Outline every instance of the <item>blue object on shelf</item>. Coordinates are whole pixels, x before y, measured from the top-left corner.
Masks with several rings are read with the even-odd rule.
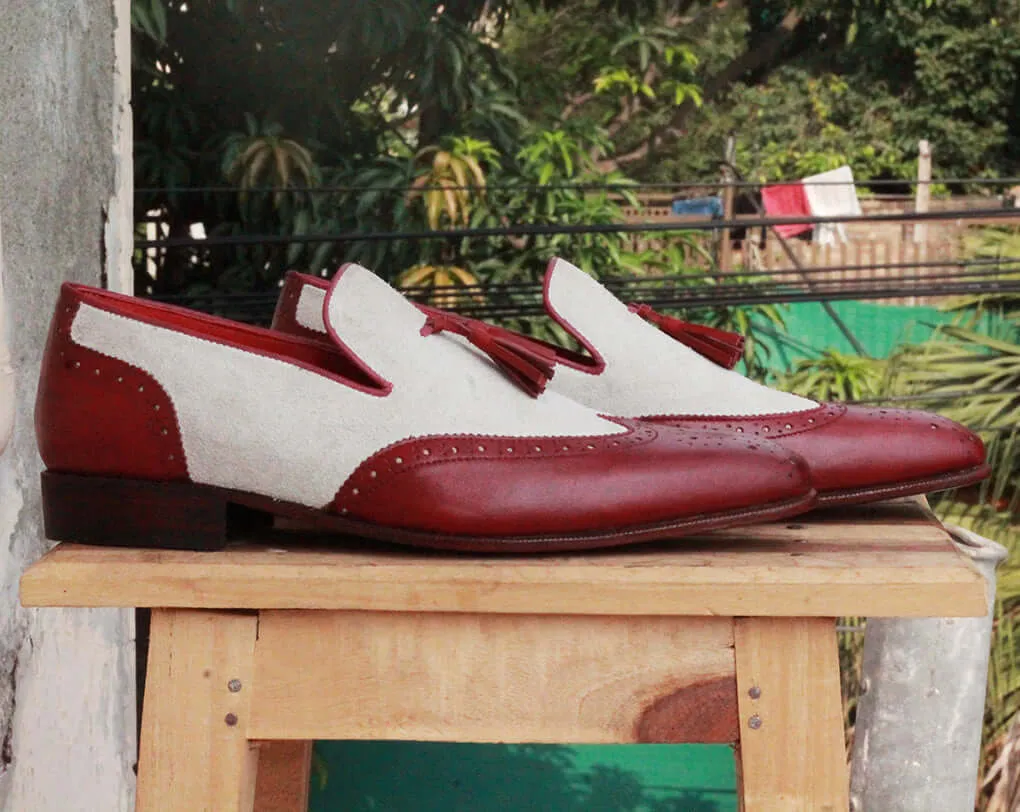
[[[723,217],[723,206],[722,199],[717,196],[683,199],[675,199],[672,203],[672,210],[675,215],[697,215],[710,217],[714,219]]]

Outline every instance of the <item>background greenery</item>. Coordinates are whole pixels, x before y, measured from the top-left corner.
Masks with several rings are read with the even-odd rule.
[[[534,184],[715,179],[727,134],[737,134],[739,168],[749,179],[789,179],[849,162],[862,180],[911,178],[919,137],[935,143],[938,171],[945,177],[1010,176],[1020,167],[1020,0],[775,1],[588,0],[134,0],[135,173],[138,221],[159,220],[162,237],[187,237],[196,222],[211,234],[303,234],[402,230],[456,224],[613,222],[620,216],[614,201],[573,190],[534,192],[513,187]],[[199,290],[271,290],[287,266],[322,272],[358,258],[392,277],[416,264],[458,266],[473,274],[533,278],[550,250],[570,253],[584,268],[605,275],[648,264],[649,257],[629,258],[619,236],[480,240],[363,242],[263,245],[155,251],[155,279],[137,256],[137,289],[166,294]],[[422,176],[447,186],[486,182],[490,188],[437,207],[406,189]],[[478,171],[461,177],[443,156],[476,161]],[[679,257],[666,255],[651,264],[682,272]],[[179,191],[227,186],[243,190]]]

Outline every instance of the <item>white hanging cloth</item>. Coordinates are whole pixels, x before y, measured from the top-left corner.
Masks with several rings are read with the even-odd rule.
[[[862,212],[857,195],[852,169],[845,165],[838,168],[802,179],[811,215],[819,217],[845,217],[860,216]],[[847,241],[847,233],[844,223],[823,223],[815,225],[814,237],[816,242],[823,244],[833,244]]]

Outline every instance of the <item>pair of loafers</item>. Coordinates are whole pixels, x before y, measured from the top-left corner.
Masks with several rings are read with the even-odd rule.
[[[634,543],[795,515],[816,505],[864,501],[964,485],[988,474],[980,438],[949,420],[920,412],[821,404],[760,386],[728,368],[739,351],[739,338],[625,305],[584,272],[559,259],[551,261],[545,280],[546,310],[584,349],[577,353],[442,311],[416,306],[359,265],[344,266],[331,281],[288,274],[270,330],[74,284],[62,286],[43,363],[36,413],[43,473],[44,517],[49,538],[94,543],[202,549],[220,549],[232,532],[276,515],[339,533],[417,546],[492,552],[571,550]]]

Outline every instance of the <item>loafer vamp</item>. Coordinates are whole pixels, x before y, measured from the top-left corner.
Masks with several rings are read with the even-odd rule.
[[[604,531],[690,518],[786,501],[809,494],[811,486],[805,465],[779,446],[723,437],[716,433],[693,432],[621,420],[629,428],[625,434],[585,438],[502,438],[465,435],[421,438],[394,445],[363,463],[338,492],[333,510],[352,518],[454,535],[503,536]]]

